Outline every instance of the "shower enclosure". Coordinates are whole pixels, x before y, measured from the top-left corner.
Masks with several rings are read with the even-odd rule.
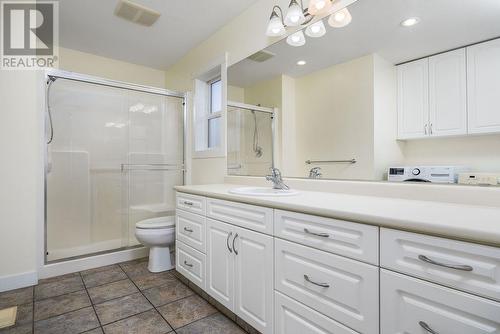
[[[144,219],[174,214],[175,198],[173,187],[184,183],[184,95],[153,88],[116,82],[58,71],[47,76],[47,137],[45,207],[45,263],[81,257],[133,247],[139,245],[134,236],[136,222]]]
[[[227,175],[263,176],[269,174],[270,167],[273,167],[274,153],[274,109],[236,102],[228,101],[227,114]]]

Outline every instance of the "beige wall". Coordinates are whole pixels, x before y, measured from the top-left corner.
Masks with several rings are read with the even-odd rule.
[[[126,82],[162,88],[166,87],[165,71],[125,62],[100,56],[65,48],[59,48],[59,68],[64,70]]]
[[[33,283],[36,278],[37,263],[39,254],[37,246],[39,228],[43,228],[43,153],[45,149],[43,142],[43,104],[44,96],[42,75],[41,71],[0,71],[0,100],[2,104],[0,131],[2,163],[0,168],[0,201],[1,205],[0,216],[0,255],[0,290]],[[159,70],[67,49],[60,48],[60,69],[103,77],[111,79],[165,88],[165,72]]]
[[[305,164],[305,160],[342,160],[356,158],[358,162],[354,164],[329,164],[321,166],[325,177],[347,179],[373,179],[373,139],[374,135],[373,126],[373,56],[370,55],[324,69],[296,79],[296,89],[297,155],[296,159],[297,169],[303,172],[299,176],[306,177],[311,166]]]
[[[42,108],[37,101],[40,92],[37,88],[37,73],[33,71],[14,71],[0,70],[0,99],[1,103],[0,142],[2,161],[0,167],[0,291],[14,287],[16,283],[23,285],[33,284],[36,279],[37,227],[42,227],[43,221],[42,211],[43,203],[43,171],[42,154],[44,147],[42,143]]]

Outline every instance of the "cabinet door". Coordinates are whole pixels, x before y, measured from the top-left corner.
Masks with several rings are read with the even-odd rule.
[[[466,59],[465,48],[437,55],[429,58],[429,87],[430,113],[429,134],[433,136],[460,135],[467,133],[467,117],[466,74]]]
[[[452,334],[500,334],[500,304],[491,300],[478,297],[464,293],[435,284],[398,274],[382,269],[380,274],[381,288],[381,333],[386,334],[427,334],[431,333]]]
[[[274,282],[273,237],[245,229],[235,227],[234,247],[235,261],[235,307],[234,312],[240,317],[260,332],[265,334],[273,332],[273,290]]]
[[[428,132],[429,110],[428,71],[428,58],[423,59],[398,66],[398,139],[418,138],[427,136]]]
[[[207,219],[206,244],[207,249],[206,258],[206,292],[215,299],[229,309],[233,311],[234,301],[234,256],[231,244],[234,235],[232,226],[227,224],[210,219]]]
[[[483,133],[500,132],[500,39],[495,40],[475,45],[467,48],[467,76],[469,133]]]

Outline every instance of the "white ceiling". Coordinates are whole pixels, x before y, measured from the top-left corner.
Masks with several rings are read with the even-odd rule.
[[[257,63],[247,59],[229,68],[229,84],[244,87],[282,74],[297,77],[340,63],[372,53],[377,53],[394,64],[400,63],[500,36],[500,0],[359,0],[349,7],[353,20],[349,26],[339,29],[330,28],[326,23],[327,34],[320,38],[313,39],[306,36],[306,45],[301,47],[291,47],[283,40],[265,49],[278,55],[263,63]],[[420,17],[422,21],[417,25],[407,29],[399,25],[404,19],[415,16]],[[307,60],[307,66],[296,66],[297,60]]]
[[[160,69],[165,69],[177,61],[191,49],[196,46],[250,6],[255,0],[218,0],[214,1],[200,0],[132,0],[135,2],[160,12],[161,16],[153,26],[149,27],[138,25],[117,17],[113,13],[118,0],[61,0],[60,5],[60,46]]]

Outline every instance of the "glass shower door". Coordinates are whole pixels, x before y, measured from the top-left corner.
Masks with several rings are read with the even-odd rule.
[[[138,245],[135,235],[135,222],[148,218],[173,215],[175,199],[173,187],[184,183],[184,110],[182,98],[168,96],[59,78],[51,85],[49,98],[54,132],[53,140],[47,147],[46,192],[46,262],[57,261],[125,248]]]
[[[92,84],[73,81],[60,78],[53,83],[50,92],[50,103],[54,133],[53,140],[47,147],[46,194],[46,261],[53,261],[106,251],[126,246],[128,242],[124,237],[122,199],[121,164],[126,163],[129,149],[128,134],[129,113],[124,109],[125,99],[124,90]]]
[[[184,180],[184,116],[183,99],[174,97],[134,92],[129,92],[127,98],[127,107],[130,121],[128,162],[124,166],[122,175],[123,181],[123,188],[126,193],[123,197],[124,201],[123,205],[127,212],[128,246],[138,245],[135,235],[135,224],[141,220],[158,217],[173,216],[175,212],[175,193],[173,187],[177,185],[182,185]]]

